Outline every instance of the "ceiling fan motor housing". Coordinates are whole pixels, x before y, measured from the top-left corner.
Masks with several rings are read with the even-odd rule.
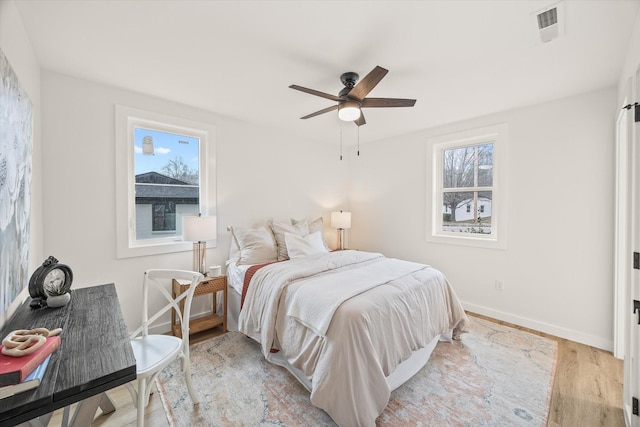
[[[345,87],[339,93],[340,97],[347,95],[350,91],[356,84],[359,78],[358,74],[354,72],[344,72],[340,77],[341,81]]]
[[[351,88],[354,87],[357,82],[359,78],[359,74],[355,72],[346,72],[342,74],[340,78],[342,83],[346,86]]]

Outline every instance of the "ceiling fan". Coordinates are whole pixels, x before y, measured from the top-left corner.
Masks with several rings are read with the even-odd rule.
[[[366,96],[384,77],[389,71],[377,65],[371,72],[358,82],[359,76],[356,72],[347,72],[342,74],[340,78],[345,87],[341,90],[337,96],[296,85],[289,85],[290,88],[338,102],[338,104],[323,109],[302,117],[300,119],[308,119],[337,109],[340,120],[352,121],[359,126],[366,124],[361,108],[368,108],[405,107],[413,107],[416,101],[415,99],[384,98],[367,98]]]

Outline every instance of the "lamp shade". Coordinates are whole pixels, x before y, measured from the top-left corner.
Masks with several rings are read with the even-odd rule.
[[[216,239],[217,235],[217,220],[216,216],[183,216],[183,239],[186,241],[198,242]]]
[[[351,226],[351,212],[346,212],[341,211],[339,212],[331,212],[331,226],[338,229],[349,229]]]

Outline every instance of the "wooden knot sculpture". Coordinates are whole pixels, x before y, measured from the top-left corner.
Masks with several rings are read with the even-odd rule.
[[[57,335],[63,330],[60,327],[50,331],[45,328],[36,328],[29,330],[16,330],[11,332],[3,339],[2,344],[3,344],[2,353],[9,356],[18,357],[24,356],[33,352],[42,346],[46,342],[46,338]]]

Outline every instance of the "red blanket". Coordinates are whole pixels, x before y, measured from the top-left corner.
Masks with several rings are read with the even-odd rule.
[[[246,271],[244,278],[243,287],[241,297],[241,303],[240,308],[242,308],[245,298],[246,294],[248,290],[250,281],[254,275],[260,268],[278,261],[273,261],[268,263],[253,265]]]

